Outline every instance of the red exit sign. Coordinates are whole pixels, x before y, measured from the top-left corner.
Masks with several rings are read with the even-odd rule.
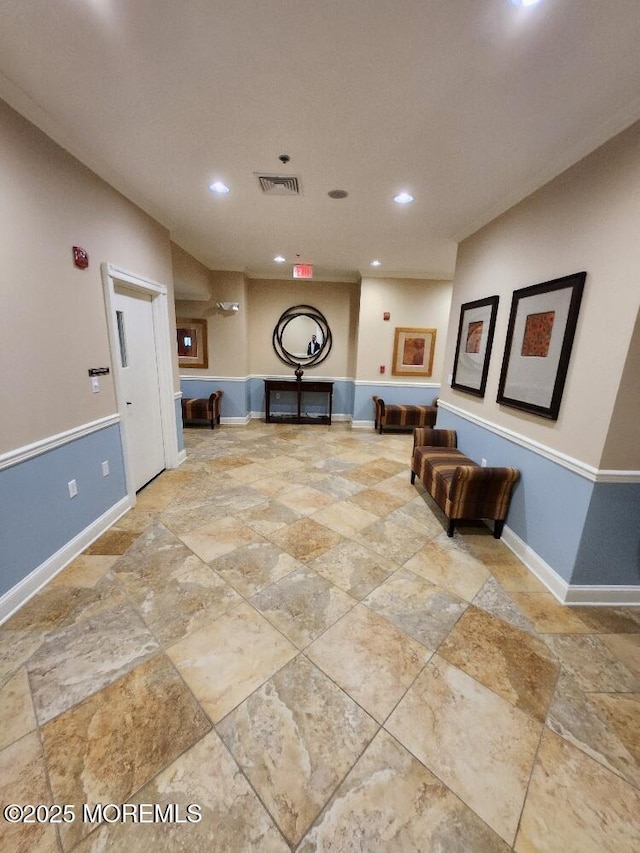
[[[310,264],[294,264],[293,267],[293,279],[313,279],[313,266]]]

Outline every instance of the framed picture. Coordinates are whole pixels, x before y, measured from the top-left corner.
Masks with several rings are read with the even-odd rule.
[[[497,399],[498,403],[554,420],[558,417],[587,272],[580,272],[568,276],[514,291]]]
[[[413,328],[396,328],[395,333],[392,369],[392,374],[402,376],[431,376],[437,329]]]
[[[194,368],[208,368],[207,337],[207,319],[176,319],[177,331],[177,339],[179,367]]]
[[[494,334],[499,297],[498,295],[463,304],[461,308],[451,387],[473,394],[479,397],[484,397]]]

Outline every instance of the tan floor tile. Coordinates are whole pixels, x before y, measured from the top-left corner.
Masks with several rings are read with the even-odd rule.
[[[160,647],[140,617],[128,603],[103,610],[94,616],[83,620],[48,636],[43,644],[27,663],[36,715],[41,725],[119,678],[126,672],[157,653]]]
[[[564,669],[573,675],[581,689],[588,692],[640,692],[640,679],[634,676],[610,651],[599,635],[561,635],[551,634],[545,636],[545,641],[558,658]]]
[[[313,561],[309,564],[311,568],[356,599],[361,600],[391,574],[395,567],[389,561],[362,545],[352,541],[346,541],[341,543]]]
[[[258,480],[264,479],[270,475],[271,471],[268,466],[257,463],[253,463],[239,467],[227,469],[227,475],[237,481],[248,484]]]
[[[106,575],[118,558],[117,556],[81,555],[70,564],[49,583],[48,587],[63,586],[92,588]]]
[[[600,637],[611,653],[631,672],[640,680],[640,636],[635,634],[604,634]]]
[[[131,599],[158,641],[164,645],[170,645],[188,634],[198,630],[241,601],[241,596],[211,568],[194,555],[190,555],[172,571],[154,579],[141,577],[130,574],[121,576],[121,581]]]
[[[618,694],[584,693],[572,676],[563,671],[560,677],[549,712],[547,723],[549,728],[610,770],[640,788],[640,705],[636,701],[640,694]]]
[[[635,785],[640,788],[640,693],[628,694],[617,694],[589,694],[589,699],[596,708],[601,717],[616,734],[636,761],[636,772],[633,777],[627,775],[628,781],[636,780]]]
[[[0,801],[3,806],[9,804],[51,804],[55,801],[51,796],[47,783],[45,766],[38,734],[34,732],[0,751]],[[0,849],[12,853],[57,853],[58,847],[55,825],[43,823],[22,824],[9,822],[3,818],[0,822]]]
[[[37,728],[26,670],[22,667],[0,690],[1,723],[0,728],[0,750]]]
[[[387,722],[384,727],[431,770],[509,844],[513,842],[526,792],[528,781],[539,740],[541,725],[455,667],[435,656],[416,680]]]
[[[335,502],[333,498],[325,493],[316,489],[309,485],[297,485],[290,490],[279,493],[278,498],[279,502],[305,516],[311,515]]]
[[[267,536],[279,529],[293,523],[301,518],[303,515],[276,500],[269,500],[264,503],[236,515],[241,521],[263,536]]]
[[[211,719],[216,723],[221,719],[297,654],[297,649],[248,604],[241,604],[211,623],[208,627],[188,636],[169,649],[167,653]]]
[[[382,517],[399,508],[413,498],[407,497],[403,494],[394,494],[391,490],[386,491],[379,487],[364,489],[351,497],[350,502],[373,514],[378,517]]]
[[[209,562],[244,545],[265,540],[252,529],[233,518],[223,518],[202,526],[180,537],[185,544],[204,562]]]
[[[320,556],[344,540],[340,535],[319,524],[311,519],[306,518],[277,531],[268,537],[276,546],[302,562],[308,563]]]
[[[572,611],[588,626],[591,631],[604,634],[640,634],[640,607],[613,607],[573,606]]]
[[[640,792],[562,739],[547,730],[544,736],[537,758],[514,850],[520,853],[531,853],[542,850],[575,850],[584,853],[618,853],[637,849],[640,832]]]
[[[41,631],[31,631],[25,630],[21,631],[7,630],[0,628],[0,684],[5,683],[23,664],[29,660],[42,645],[46,637],[46,633]]]
[[[299,853],[322,853],[326,851],[359,850],[368,853],[425,853],[429,851],[448,853],[507,853],[510,847],[428,770],[382,729],[348,775],[315,825],[298,848]]]
[[[249,597],[301,567],[303,564],[287,553],[282,551],[270,542],[258,542],[242,546],[230,553],[211,561],[210,566],[243,596]]]
[[[466,602],[405,569],[401,569],[390,576],[363,600],[363,604],[384,616],[399,629],[422,643],[430,649],[435,650],[451,630],[468,606]]]
[[[291,573],[251,598],[252,605],[301,650],[305,647],[355,605],[355,600],[324,578],[305,566]]]
[[[559,666],[553,655],[543,641],[515,628],[490,614],[471,606],[460,618],[451,632],[438,649],[438,654],[511,703],[540,722],[544,722],[557,680]]]
[[[349,770],[378,729],[378,725],[315,666],[303,657],[298,657],[280,671],[218,725],[218,731],[290,843],[298,843],[337,785]],[[331,748],[331,759],[327,760],[327,745]]]
[[[472,601],[474,597],[490,577],[490,573],[484,564],[457,543],[445,535],[440,535],[427,544],[403,565],[404,567],[437,585],[468,601]]]
[[[82,804],[122,803],[165,766],[206,733],[211,724],[166,658],[157,656],[76,707],[44,726],[42,730],[43,746],[55,802],[74,804],[78,815],[82,814]],[[92,824],[77,820],[60,826],[62,845],[68,849],[91,830]]]
[[[537,635],[532,623],[515,603],[508,593],[503,589],[492,575],[473,599],[473,604],[505,621],[519,629]]]
[[[580,618],[572,612],[572,608],[562,604],[549,592],[534,593],[518,592],[510,592],[510,596],[514,602],[531,622],[537,632],[542,633],[560,633],[564,634],[575,633],[590,633],[590,630]]]
[[[380,519],[353,536],[353,539],[373,550],[380,555],[400,565],[414,555],[420,548],[424,546],[430,537],[413,529],[407,524],[399,523],[388,517]]]
[[[488,567],[493,575],[503,588],[510,593],[528,592],[533,593],[546,593],[547,591],[543,584],[537,579],[533,573],[517,560],[509,551],[504,562],[490,562],[480,554],[478,556]],[[471,551],[477,552],[475,546],[471,544]]]
[[[358,605],[306,649],[306,655],[359,704],[378,721],[383,722],[430,657],[430,652],[421,644],[397,629],[385,619],[362,605]]]
[[[318,512],[314,513],[312,517],[314,521],[323,525],[346,537],[349,537],[378,520],[378,516],[348,501],[339,501],[328,506]]]
[[[86,555],[119,555],[124,554],[140,535],[137,531],[111,529],[105,533],[83,552]]]
[[[210,732],[160,773],[129,801],[138,804],[176,805],[182,822],[171,823],[105,824],[74,849],[78,853],[103,853],[107,850],[165,853],[183,850],[193,853],[229,853],[233,851],[257,851],[261,853],[288,853],[289,848],[273,824],[271,819],[215,732]],[[188,806],[200,805],[200,822],[189,822],[186,818]]]

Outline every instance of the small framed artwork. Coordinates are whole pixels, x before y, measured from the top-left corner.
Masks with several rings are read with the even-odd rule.
[[[558,418],[578,317],[587,272],[580,272],[574,274],[514,291],[497,399],[498,403],[554,420]]]
[[[395,328],[394,348],[392,366],[392,374],[402,376],[431,376],[437,330],[433,328]]]
[[[461,308],[451,387],[480,397],[484,397],[494,334],[499,297],[497,295],[463,304]]]
[[[207,319],[176,319],[177,331],[177,341],[179,368],[208,368],[207,335]]]

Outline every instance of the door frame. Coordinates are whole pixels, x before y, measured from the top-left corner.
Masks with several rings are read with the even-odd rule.
[[[101,268],[114,385],[121,432],[127,492],[132,506],[136,504],[136,495],[132,479],[129,458],[130,449],[126,418],[126,401],[123,389],[119,356],[119,345],[118,332],[115,320],[114,299],[116,286],[121,283],[128,289],[151,298],[156,361],[158,374],[161,421],[165,469],[178,468],[179,458],[173,384],[172,337],[169,317],[168,290],[166,286],[103,262]]]

